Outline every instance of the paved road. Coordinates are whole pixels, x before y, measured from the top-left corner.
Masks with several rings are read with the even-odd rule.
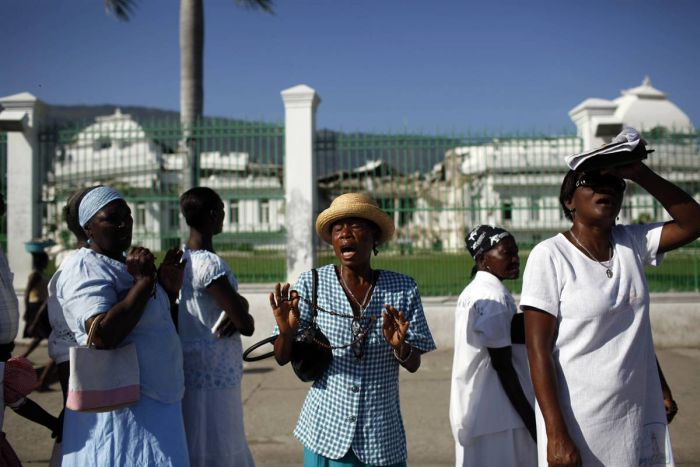
[[[258,467],[299,465],[301,460],[301,447],[291,435],[300,408],[308,386],[295,379],[290,367],[278,368],[270,361],[247,365],[243,385],[246,428],[250,445]],[[453,444],[447,417],[452,352],[446,350],[432,353],[424,357],[423,366],[416,374],[401,373],[401,399],[408,440],[409,457],[408,464],[414,466],[446,466],[454,463]],[[698,400],[700,384],[700,349],[690,348],[661,349],[657,354],[680,407],[679,414],[671,427],[672,437],[677,466],[700,466],[700,404]],[[11,443],[26,466],[46,465],[52,444],[48,431],[18,417],[8,408],[5,415],[5,430]],[[58,413],[60,406],[60,390],[55,383],[53,392],[33,394],[32,398],[53,413]],[[45,348],[40,348],[30,358],[39,366],[47,360]]]

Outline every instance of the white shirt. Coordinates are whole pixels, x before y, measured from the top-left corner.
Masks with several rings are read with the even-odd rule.
[[[666,420],[653,345],[649,315],[649,295],[644,270],[645,265],[658,265],[663,258],[657,252],[663,224],[615,226],[612,232],[614,251],[611,268],[614,277],[608,278],[604,267],[584,254],[561,234],[540,243],[530,253],[525,270],[520,305],[537,308],[556,317],[558,321],[558,332],[553,350],[556,372],[558,397],[569,433],[581,454],[584,465],[637,466],[651,455],[671,458],[671,451],[663,451]],[[543,417],[538,406],[536,412],[538,436],[539,464],[545,466],[547,441]]]
[[[526,352],[523,344],[511,344],[511,321],[517,310],[512,296],[498,278],[487,272],[479,271],[460,295],[455,313],[455,340],[450,402],[450,420],[455,440],[462,445],[468,444],[471,438],[525,426],[522,420],[513,407],[502,386],[496,371],[492,366],[488,348],[513,347],[513,363],[526,396],[532,404],[534,399],[528,370]]]
[[[18,330],[19,316],[18,299],[13,286],[14,274],[10,271],[8,263],[4,253],[0,250],[0,344],[9,344],[15,340]]]

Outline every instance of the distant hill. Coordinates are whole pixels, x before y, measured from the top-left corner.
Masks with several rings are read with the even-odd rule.
[[[92,123],[97,116],[101,116],[113,114],[116,108],[120,108],[123,113],[131,114],[137,121],[151,120],[160,120],[179,121],[179,112],[175,111],[149,107],[139,106],[121,106],[112,104],[90,105],[49,105],[46,106],[46,118],[48,123],[62,126],[78,122],[83,123]]]

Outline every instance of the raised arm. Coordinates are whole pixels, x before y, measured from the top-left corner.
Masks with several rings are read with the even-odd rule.
[[[532,381],[536,397],[545,422],[547,438],[547,461],[550,466],[581,466],[581,460],[578,449],[570,437],[566,426],[558,399],[555,368],[552,351],[557,321],[555,317],[547,313],[532,307],[522,307],[525,315],[525,337]]]
[[[185,263],[182,259],[183,251],[175,247],[168,250],[157,271],[159,284],[161,285],[168,295],[170,306],[171,317],[176,328],[178,327],[178,299],[183,280]]]
[[[386,342],[392,347],[395,357],[404,368],[412,373],[416,372],[419,368],[421,364],[421,352],[405,340],[410,326],[409,322],[405,317],[403,312],[397,310],[393,306],[386,304],[383,316],[382,331]]]
[[[94,336],[93,341],[97,348],[116,348],[133,329],[139,321],[148,302],[154,292],[157,281],[154,258],[148,249],[138,247],[132,249],[129,253],[126,260],[127,268],[134,278],[134,284],[125,297],[106,312],[99,324]],[[87,332],[91,327],[94,317],[86,319],[85,328]]]
[[[700,237],[700,205],[691,196],[676,185],[660,176],[643,163],[639,162],[611,170],[609,172],[633,181],[642,187],[660,203],[671,216],[673,220],[666,223],[663,228],[661,235],[658,252],[663,253],[680,247]]]
[[[298,308],[299,296],[296,291],[289,291],[290,287],[288,283],[282,286],[278,283],[274,287],[274,292],[270,293],[269,300],[279,332],[278,336],[274,343],[275,359],[279,365],[285,365],[291,360],[292,352],[292,346],[299,324],[299,312]]]

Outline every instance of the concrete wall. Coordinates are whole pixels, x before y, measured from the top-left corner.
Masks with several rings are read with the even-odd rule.
[[[700,294],[653,294],[651,301],[651,320],[656,348],[681,347],[689,347],[700,348]],[[423,304],[428,322],[438,349],[453,348],[454,332],[454,313],[457,297],[424,297]],[[269,336],[274,326],[274,319],[270,308],[268,296],[273,287],[266,288],[260,285],[248,285],[242,284],[239,291],[249,300],[251,312],[255,318],[256,331],[253,337],[243,338],[244,347]]]
[[[700,294],[652,294],[651,307],[651,320],[655,344],[657,348],[685,347],[700,348]],[[453,349],[454,331],[454,313],[457,297],[423,297],[423,304],[430,329],[438,349]],[[250,337],[243,337],[244,348],[270,335],[275,324],[269,302],[269,294],[272,290],[272,286],[265,286],[258,284],[242,284],[238,290],[249,300],[251,312],[255,319],[256,333]],[[20,317],[18,336],[22,335],[24,323]],[[23,296],[19,295],[21,317],[23,312]]]

